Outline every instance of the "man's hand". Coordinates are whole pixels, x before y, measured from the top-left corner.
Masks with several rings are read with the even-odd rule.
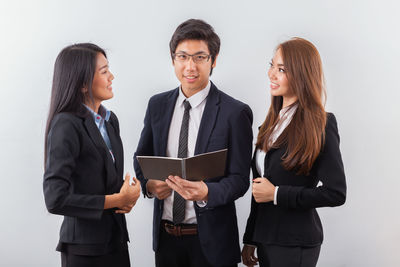
[[[242,255],[242,258],[243,264],[249,267],[253,267],[253,266],[258,264],[258,259],[255,255],[254,250],[255,252],[255,247],[251,246],[245,244],[243,247],[241,255]]]
[[[252,193],[257,203],[269,202],[274,200],[275,187],[267,178],[261,177],[257,177],[259,178],[253,179],[252,189]]]
[[[149,180],[146,185],[147,191],[148,193],[152,194],[157,198],[161,200],[162,200],[170,196],[172,192],[172,189],[168,186],[166,182],[157,180]]]
[[[174,176],[170,175],[166,181],[167,185],[182,196],[185,200],[198,201],[207,201],[208,197],[208,188],[206,184],[202,181],[188,181],[178,176]]]

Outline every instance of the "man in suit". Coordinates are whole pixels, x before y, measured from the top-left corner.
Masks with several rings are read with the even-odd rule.
[[[160,267],[167,266],[185,267],[190,266],[237,266],[240,256],[236,211],[234,201],[245,194],[249,186],[249,174],[252,146],[252,112],[248,105],[236,100],[219,90],[209,79],[216,62],[220,46],[220,39],[211,26],[201,20],[190,19],[178,26],[170,41],[170,50],[175,73],[181,84],[178,88],[150,97],[144,121],[144,126],[134,158],[134,165],[137,176],[140,180],[145,197],[154,197],[153,237],[156,265]],[[187,157],[226,148],[228,152],[225,176],[197,182],[188,181],[176,176],[169,176],[166,181],[148,180],[144,177],[136,158],[137,155],[180,157]]]

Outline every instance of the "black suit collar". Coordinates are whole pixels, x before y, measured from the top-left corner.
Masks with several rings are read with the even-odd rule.
[[[83,119],[84,121],[84,125],[88,132],[88,134],[97,148],[98,152],[101,154],[104,160],[106,166],[107,176],[106,182],[105,180],[107,190],[112,190],[112,184],[116,181],[113,181],[117,174],[112,157],[106,144],[105,143],[103,138],[93,119],[93,118],[88,111],[86,115]],[[120,156],[119,146],[114,139],[115,135],[114,131],[110,132],[111,127],[107,127],[107,128],[112,146],[115,159],[117,165],[121,159]]]
[[[110,141],[111,142],[112,152],[114,156],[115,162],[115,167],[118,175],[122,174],[123,172],[123,153],[122,142],[117,131],[117,129],[115,129],[111,119],[107,122],[106,121],[106,126]]]
[[[208,141],[212,131],[214,128],[219,109],[220,97],[220,92],[215,85],[211,81],[211,87],[209,93],[207,97],[207,101],[202,117],[198,134],[195,149],[195,154],[205,153],[207,148]],[[161,156],[166,156],[166,150],[168,139],[169,128],[177,99],[179,94],[180,87],[178,87],[166,96],[164,103],[162,108],[160,109],[164,111],[161,120],[162,122],[161,133],[160,152]]]
[[[212,131],[214,128],[219,109],[220,97],[220,92],[215,85],[211,81],[211,86],[210,91],[207,98],[206,106],[205,106],[201,121],[197,138],[195,150],[195,154],[205,153],[207,148],[208,141]]]

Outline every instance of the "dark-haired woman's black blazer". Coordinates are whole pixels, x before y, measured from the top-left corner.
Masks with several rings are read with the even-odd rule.
[[[81,115],[75,115],[68,113],[57,114],[52,121],[50,130],[47,137],[47,160],[45,169],[43,186],[46,206],[50,213],[65,215],[60,232],[60,244],[97,245],[108,244],[117,237],[121,243],[128,241],[125,216],[121,214],[116,214],[113,209],[104,210],[105,195],[119,192],[123,182],[123,148],[119,133],[119,125],[117,117],[112,112],[109,121],[105,122],[115,160],[115,164],[111,155],[92,116],[88,111]]]
[[[339,145],[339,138],[336,120],[334,114],[328,113],[327,120],[325,142],[323,149],[315,162],[309,175],[297,175],[292,171],[285,170],[281,163],[286,147],[271,150],[266,153],[265,162],[265,172],[263,176],[268,178],[274,186],[279,186],[277,197],[277,206],[273,202],[263,203],[256,203],[252,196],[251,210],[243,240],[245,244],[257,245],[257,243],[286,246],[311,246],[320,245],[323,240],[323,232],[321,222],[316,210],[317,207],[338,206],[344,204],[346,197],[346,186],[344,170]],[[255,160],[253,156],[252,169],[254,178],[261,177],[255,166]],[[317,187],[318,181],[322,181],[322,186]]]

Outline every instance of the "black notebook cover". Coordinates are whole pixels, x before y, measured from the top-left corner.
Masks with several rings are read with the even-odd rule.
[[[170,175],[176,175],[188,180],[197,181],[215,177],[224,176],[226,165],[227,149],[226,149],[200,154],[187,158],[175,158],[152,156],[136,156],[144,176],[147,179],[152,179],[165,181],[166,178]]]

